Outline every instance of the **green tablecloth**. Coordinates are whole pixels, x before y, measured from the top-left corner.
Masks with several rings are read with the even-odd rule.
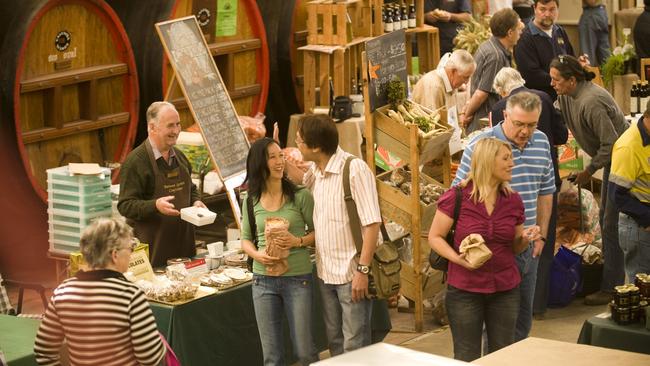
[[[39,320],[5,315],[0,314],[0,349],[4,354],[9,366],[28,366],[37,365],[33,351],[34,341],[40,322]]]
[[[584,323],[578,339],[577,343],[640,353],[650,354],[650,330],[646,329],[644,324],[639,323],[622,326],[617,324],[610,318],[603,318],[595,316],[588,319]]]
[[[183,366],[216,365],[262,365],[262,352],[255,318],[252,297],[251,282],[182,305],[172,306],[152,302],[151,306],[159,329],[167,338]],[[373,342],[381,341],[390,330],[391,324],[386,301],[375,301],[373,305]],[[322,308],[319,290],[315,289],[314,293],[313,328],[314,342],[320,352],[328,347],[322,317]],[[285,321],[284,343],[287,362],[293,361],[290,338]]]

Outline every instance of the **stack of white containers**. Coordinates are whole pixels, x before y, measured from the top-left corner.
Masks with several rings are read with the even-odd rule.
[[[48,199],[49,247],[51,252],[65,254],[79,250],[79,241],[84,228],[94,219],[98,217],[111,217],[112,213],[111,200],[111,178],[109,169],[102,169],[102,174],[92,175],[69,175],[68,166],[47,169]]]

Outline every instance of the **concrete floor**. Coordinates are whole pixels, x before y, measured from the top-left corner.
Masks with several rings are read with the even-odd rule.
[[[433,322],[430,317],[425,314],[424,333],[414,333],[414,315],[405,313],[400,313],[395,309],[391,309],[391,317],[393,329],[386,338],[384,342],[398,345],[415,350],[453,358],[453,349],[451,332],[448,326],[440,327]],[[565,308],[549,308],[544,320],[534,320],[530,336],[567,342],[576,343],[583,323],[586,319],[603,312],[607,311],[607,306],[585,306],[582,298],[578,298]]]

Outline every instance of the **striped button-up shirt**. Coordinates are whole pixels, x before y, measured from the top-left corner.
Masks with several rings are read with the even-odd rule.
[[[345,152],[339,147],[336,152],[329,160],[324,170],[320,170],[315,164],[305,174],[303,182],[312,192],[314,197],[314,213],[313,217],[315,232],[317,273],[320,279],[329,284],[344,284],[350,282],[353,278],[357,262],[356,256],[357,252],[344,199],[344,191],[342,177],[345,161],[350,154]],[[364,161],[355,158],[350,164],[350,185],[352,196],[356,204],[361,225],[365,226],[374,223],[381,222],[381,218],[374,175]]]
[[[500,123],[491,129],[479,135],[472,140],[464,151],[457,173],[452,185],[456,185],[468,176],[470,169],[473,150],[476,142],[483,138],[492,137],[511,143],[514,164],[510,185],[512,189],[519,193],[524,203],[526,220],[524,225],[528,227],[536,224],[537,218],[537,202],[538,196],[551,194],[555,192],[554,172],[553,168],[549,142],[545,134],[536,129],[523,150],[507,139]]]

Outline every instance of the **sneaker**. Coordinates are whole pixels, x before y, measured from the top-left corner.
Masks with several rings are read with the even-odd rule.
[[[601,290],[586,296],[584,302],[587,305],[604,305],[609,303],[613,298],[613,294]]]

